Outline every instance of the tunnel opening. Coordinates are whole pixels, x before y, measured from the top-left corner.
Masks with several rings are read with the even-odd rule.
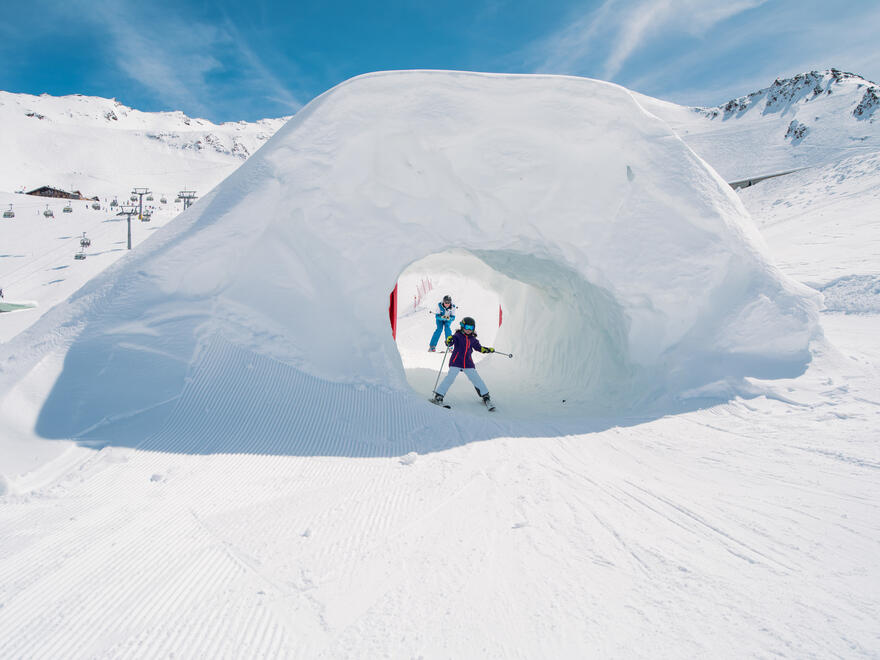
[[[576,414],[602,415],[617,414],[633,406],[637,369],[629,362],[627,345],[628,323],[625,315],[611,294],[558,261],[519,252],[499,250],[485,251],[453,249],[427,255],[406,267],[398,278],[397,346],[410,388],[426,398],[430,396],[445,356],[442,333],[435,354],[428,350],[436,325],[434,310],[445,295],[450,295],[457,308],[452,330],[457,329],[462,318],[468,315],[476,320],[478,337],[483,344],[514,355],[513,359],[496,355],[475,355],[475,365],[493,397],[510,416],[536,417]],[[460,376],[449,391],[446,399],[452,404],[479,411],[480,402],[467,378]],[[430,282],[431,289],[424,293],[424,282]]]

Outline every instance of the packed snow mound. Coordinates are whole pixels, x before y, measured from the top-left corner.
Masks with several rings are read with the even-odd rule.
[[[106,272],[11,344],[17,355],[38,355],[46,333],[68,336],[64,367],[40,414],[36,431],[47,437],[111,438],[142,442],[141,446],[192,451],[282,451],[289,437],[315,437],[311,452],[333,437],[382,442],[421,435],[448,412],[432,406],[410,389],[388,324],[388,295],[406,266],[431,255],[464,254],[477,263],[483,280],[497,292],[506,315],[495,341],[516,355],[489,387],[496,399],[513,401],[523,386],[555,394],[586,415],[655,409],[721,380],[798,374],[809,360],[808,344],[817,331],[817,293],[783,277],[768,261],[749,215],[725,182],[624,88],[590,79],[419,71],[376,73],[349,80],[311,102],[227,180],[131,256]],[[516,408],[533,419],[557,414],[541,402]],[[259,448],[235,444],[243,437],[259,440]]]
[[[834,69],[801,73],[790,78],[776,79],[770,86],[731,100],[717,107],[687,107],[640,95],[635,95],[644,107],[669,123],[675,132],[729,182],[825,164],[842,158],[880,151],[880,123],[876,111],[880,104],[880,86],[859,76]]]

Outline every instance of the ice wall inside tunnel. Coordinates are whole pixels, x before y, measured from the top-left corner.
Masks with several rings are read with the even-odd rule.
[[[490,268],[506,307],[523,311],[508,317],[496,341],[508,340],[519,358],[508,365],[522,383],[554,384],[582,400],[643,405],[722,378],[785,373],[804,368],[818,319],[815,295],[785,278],[767,261],[760,237],[735,194],[659,120],[643,110],[626,89],[581,78],[414,71],[371,74],[350,80],[311,102],[235,173],[144,245],[3,351],[7,374],[24,374],[22,358],[50,350],[65,351],[65,367],[40,413],[37,432],[48,437],[77,437],[99,429],[123,435],[146,418],[167,437],[209,423],[212,398],[226,401],[241,432],[284,436],[279,408],[255,404],[261,395],[285,407],[304,400],[306,383],[334,382],[338,405],[369,415],[376,398],[362,393],[377,390],[403,395],[402,416],[424,404],[412,393],[388,327],[387,296],[403,269],[427,255],[462,249]],[[412,424],[395,426],[403,436],[421,425],[413,412]],[[43,336],[64,337],[47,348]]]

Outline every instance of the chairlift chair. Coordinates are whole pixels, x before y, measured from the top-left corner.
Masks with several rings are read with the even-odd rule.
[[[160,198],[160,203],[163,204],[167,204],[167,198],[165,198],[164,196]]]
[[[96,210],[100,210],[101,206],[99,202],[94,202],[95,203],[92,203],[91,207]]]
[[[76,259],[74,260],[82,260],[86,259],[86,255],[82,249],[80,252],[75,254],[74,258]]]
[[[110,202],[110,207],[112,207],[114,208],[118,206],[118,203],[117,199],[113,198],[115,199]]]
[[[90,247],[91,243],[90,239],[86,237],[86,233],[84,232],[83,231],[83,235],[80,240],[80,244],[81,248],[83,248]]]
[[[133,195],[130,197],[130,201],[134,202],[138,201],[138,197],[137,195]]]
[[[152,195],[148,195],[147,197],[146,195],[146,200],[149,201],[153,201],[154,197]]]
[[[48,218],[50,218],[54,217],[54,214],[47,204],[47,207],[45,211],[44,209],[43,215]]]
[[[145,212],[141,217],[141,221],[144,222],[150,222],[151,220],[151,213],[147,212]]]
[[[66,213],[72,213],[73,209],[71,205],[69,203],[63,208],[63,212]]]
[[[9,210],[4,211],[3,214],[3,218],[14,218],[15,216],[14,212],[12,209],[13,204],[10,204],[10,206]]]

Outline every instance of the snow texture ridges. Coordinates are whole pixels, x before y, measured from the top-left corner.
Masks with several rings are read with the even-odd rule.
[[[833,311],[851,313],[880,313],[880,275],[849,275],[837,279],[825,285],[820,289],[824,295],[825,307],[826,311]]]

